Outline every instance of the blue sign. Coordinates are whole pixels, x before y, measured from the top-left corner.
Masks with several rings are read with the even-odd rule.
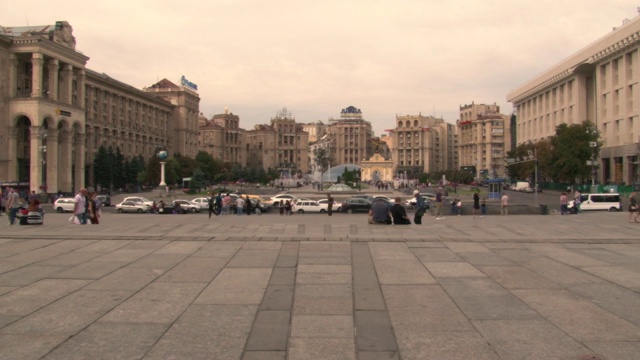
[[[197,85],[191,82],[183,75],[181,78],[181,85],[192,88],[192,89],[197,90]]]

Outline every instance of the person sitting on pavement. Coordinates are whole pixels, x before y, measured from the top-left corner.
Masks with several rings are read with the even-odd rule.
[[[381,199],[377,199],[373,204],[369,212],[369,224],[390,224],[392,223],[388,205]]]
[[[405,208],[401,205],[402,201],[400,197],[395,198],[395,204],[391,208],[391,213],[393,220],[393,224],[399,225],[412,224],[408,217]]]

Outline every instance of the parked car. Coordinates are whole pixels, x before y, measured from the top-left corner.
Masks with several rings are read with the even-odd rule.
[[[199,198],[197,198],[190,201],[192,204],[198,207],[202,210],[207,210],[209,206],[209,198],[203,197]]]
[[[365,199],[371,202],[372,202],[376,199],[372,196],[367,194],[360,194],[356,195],[353,195],[352,198],[358,198]]]
[[[253,213],[258,214],[264,213],[265,212],[269,212],[272,208],[271,204],[261,202],[261,201],[255,198],[250,198],[249,201],[251,202],[251,206],[253,210]]]
[[[115,204],[115,208],[118,213],[132,212],[141,213],[145,212],[149,212],[151,208],[150,206],[142,203],[130,201],[124,201],[119,204]]]
[[[599,194],[581,194],[581,198],[580,211],[590,211],[594,210],[607,211],[622,211],[622,204],[620,195],[616,193],[601,193]],[[571,200],[568,205],[569,212],[573,214],[577,214],[577,210],[575,207],[575,201]]]
[[[324,209],[328,211],[328,199],[322,199],[317,201],[319,205],[323,207]],[[332,211],[340,212],[341,210],[342,204],[334,200],[334,203],[332,209]]]
[[[341,212],[353,213],[354,212],[368,212],[371,207],[372,203],[368,200],[363,198],[357,198],[353,197],[348,199],[342,203]]]
[[[137,203],[142,203],[151,207],[153,206],[153,201],[150,200],[144,197],[126,197],[123,199],[123,203],[125,201],[131,201]]]
[[[279,206],[285,203],[287,199],[288,200],[292,202],[297,199],[296,198],[296,197],[292,195],[288,194],[279,194],[275,196],[271,198],[271,199],[273,206]]]
[[[326,206],[321,206],[317,201],[309,200],[300,200],[296,202],[293,211],[301,214],[308,213],[323,213],[327,212]]]
[[[178,205],[185,210],[192,213],[200,212],[201,211],[200,207],[187,200],[181,199],[177,199],[173,201],[174,207],[177,207]]]
[[[75,203],[74,198],[58,198],[54,203],[53,208],[59,213],[68,212],[72,212],[74,211]]]

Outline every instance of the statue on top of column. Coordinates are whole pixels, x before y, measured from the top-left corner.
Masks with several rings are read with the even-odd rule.
[[[52,39],[53,41],[67,46],[73,49],[75,49],[76,44],[76,40],[72,33],[73,29],[71,25],[66,21],[57,21],[54,29],[52,33]]]

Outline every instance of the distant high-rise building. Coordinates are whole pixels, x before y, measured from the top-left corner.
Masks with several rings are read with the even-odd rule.
[[[199,130],[199,145],[200,149],[209,153],[214,159],[218,159],[227,162],[234,163],[245,166],[247,153],[244,136],[245,130],[240,128],[239,124],[240,120],[239,116],[229,112],[226,107],[224,113],[214,115],[212,119],[200,123]]]
[[[326,133],[327,125],[320,121],[316,121],[318,122],[313,122],[305,124],[302,124],[303,131],[307,132],[309,137],[309,142],[311,143],[316,141],[323,137]]]
[[[371,123],[363,118],[361,110],[351,106],[341,110],[340,119],[331,119],[327,128],[327,132],[333,144],[332,159],[331,166],[346,164],[352,164],[359,165],[361,160],[368,160],[373,154],[373,147],[372,143],[373,133]]]

